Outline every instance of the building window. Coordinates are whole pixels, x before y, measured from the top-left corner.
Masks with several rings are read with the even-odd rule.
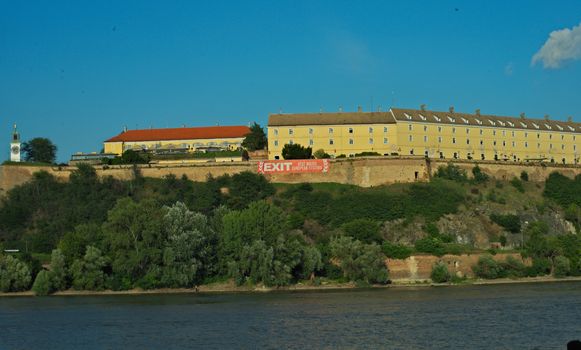
[[[466,130],[466,134],[469,134],[469,130],[470,131],[468,127]]]
[[[540,143],[537,143],[537,148],[540,148]]]
[[[454,128],[452,128],[452,133],[455,133],[456,131],[456,129]]]
[[[388,131],[388,127],[384,127],[384,133],[387,133]]]
[[[424,136],[424,142],[427,142],[428,140],[428,136]]]
[[[576,145],[573,145],[573,150],[576,151]]]
[[[414,136],[410,135],[409,135],[408,139],[409,137],[409,142],[412,142],[413,141],[413,137]]]
[[[353,134],[353,128],[349,128],[348,131],[350,134]]]
[[[384,144],[387,144],[388,142],[388,138],[384,138],[383,141]]]
[[[512,145],[513,149],[515,147],[515,143],[513,140]]]
[[[528,142],[526,142],[524,144],[526,149],[527,147],[528,149]]]
[[[353,139],[349,139],[349,144],[352,145],[354,144],[354,140]]]
[[[424,132],[427,132],[427,126],[424,126],[423,128]]]
[[[483,145],[483,140],[480,140],[480,145]]]
[[[549,139],[552,139],[552,134],[549,134]]]
[[[481,135],[483,135],[483,131],[481,128],[479,131],[480,136]]]
[[[288,129],[288,133],[289,135],[293,135],[293,129]]]
[[[373,128],[371,127],[369,127],[369,133],[373,133]]]
[[[274,129],[273,132],[275,136],[278,136],[278,129]]]
[[[563,143],[561,149],[564,150],[565,146],[564,147]]]
[[[506,146],[506,142],[504,140],[502,143],[503,146]]]
[[[554,148],[553,147],[552,143],[551,145],[550,143],[550,149]]]
[[[565,139],[564,138],[564,135],[561,135],[561,140]]]
[[[311,136],[314,132],[313,128],[309,128],[309,134],[311,134]]]
[[[452,143],[455,144],[456,142],[456,138],[452,138]]]
[[[470,140],[468,138],[466,141],[467,144],[470,144]]]
[[[493,130],[493,136],[496,136],[496,130]]]
[[[274,142],[274,146],[278,146],[279,144],[278,140],[275,140]]]
[[[442,127],[438,126],[438,132],[441,132],[442,131]]]
[[[289,140],[289,144],[291,145],[295,144],[293,142],[293,140]]]
[[[515,136],[515,132],[513,131],[511,133],[513,138]]]
[[[442,137],[438,137],[438,143],[441,143],[442,141]]]
[[[528,133],[525,132],[524,134],[525,138],[528,138]]]
[[[408,126],[408,130],[411,131],[412,131],[413,127],[410,123]]]
[[[373,144],[373,138],[369,138],[369,144]]]
[[[333,128],[329,128],[328,130],[331,135],[333,132]]]
[[[334,144],[334,140],[333,139],[329,139],[329,145],[333,145]]]
[[[314,142],[311,138],[309,141],[309,145],[312,146],[314,145]]]
[[[540,134],[538,132],[537,134],[537,139],[541,138],[540,137]]]
[[[503,129],[502,134],[503,137],[506,136],[506,131],[504,130]]]

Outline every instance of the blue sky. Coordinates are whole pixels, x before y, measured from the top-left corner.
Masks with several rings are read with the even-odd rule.
[[[478,108],[484,113],[515,116],[524,111],[529,117],[541,117],[548,113],[555,120],[573,116],[577,122],[581,119],[581,1],[280,1],[8,1],[0,0],[0,127],[0,144],[6,145],[0,159],[8,159],[11,126],[16,121],[25,140],[38,136],[49,137],[59,148],[58,161],[67,161],[74,151],[100,151],[103,140],[119,133],[125,125],[132,128],[246,124],[255,121],[265,125],[269,113],[335,111],[342,105],[345,111],[393,106],[415,108],[424,102],[430,109],[445,110],[452,105],[459,111],[471,112]]]

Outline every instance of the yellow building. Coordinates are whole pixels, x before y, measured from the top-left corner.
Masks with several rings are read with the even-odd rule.
[[[250,129],[246,126],[213,126],[211,127],[193,127],[154,129],[127,130],[114,137],[109,139],[104,142],[104,152],[107,153],[120,155],[127,150],[152,151],[177,151],[188,152],[212,150],[234,150],[240,148],[246,134],[250,133]]]
[[[420,155],[432,158],[519,161],[547,161],[568,164],[578,164],[580,159],[579,150],[581,143],[581,123],[546,119],[530,119],[522,115],[518,117],[506,117],[480,114],[478,110],[473,114],[455,112],[452,107],[448,112],[393,108],[386,112],[369,112],[290,114],[273,114],[269,116],[268,131],[269,159],[282,159],[282,149],[285,144],[294,143],[312,147],[313,151],[320,149],[334,157],[341,155],[351,156],[363,152],[376,152],[382,155]]]

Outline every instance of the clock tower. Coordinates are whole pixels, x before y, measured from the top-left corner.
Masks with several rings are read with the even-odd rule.
[[[16,124],[14,124],[14,126],[11,139],[10,150],[10,160],[14,162],[20,162],[21,160],[21,143],[20,136],[17,130]]]

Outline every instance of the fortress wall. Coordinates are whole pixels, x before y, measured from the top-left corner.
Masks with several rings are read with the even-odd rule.
[[[320,182],[333,182],[368,187],[397,183],[402,183],[418,181],[429,181],[430,176],[434,174],[439,166],[446,166],[449,161],[431,159],[429,162],[420,157],[410,158],[369,158],[331,160],[329,172],[325,173],[303,173],[287,174],[281,173],[265,175],[270,181],[282,183]],[[169,174],[173,174],[178,178],[185,174],[189,179],[196,181],[204,181],[209,174],[216,177],[226,174],[234,174],[246,171],[257,172],[258,164],[255,160],[248,162],[229,162],[221,163],[146,165],[139,166],[142,176],[160,178]],[[483,171],[495,178],[509,180],[515,177],[519,177],[522,171],[527,171],[530,181],[544,181],[552,172],[557,171],[571,178],[581,174],[581,166],[538,165],[507,162],[479,162],[478,164]],[[0,196],[4,195],[10,189],[31,179],[34,172],[42,170],[49,172],[59,179],[66,181],[74,167],[49,167],[0,165]],[[127,180],[133,178],[133,170],[131,166],[115,166],[105,167],[100,166],[96,167],[99,176],[112,176],[119,179]],[[472,161],[456,161],[453,163],[466,170],[469,174],[476,163]]]
[[[395,280],[423,280],[430,279],[431,271],[434,264],[441,261],[447,264],[450,273],[459,277],[467,276],[473,278],[474,274],[471,267],[477,263],[482,254],[464,254],[462,255],[446,255],[439,257],[428,255],[413,255],[408,258],[403,260],[395,259],[387,259],[387,263],[389,270],[390,279]],[[508,256],[512,256],[517,259],[524,262],[526,266],[531,264],[530,259],[523,259],[520,254],[514,253],[499,253],[493,256],[494,260],[499,261],[505,261]]]

